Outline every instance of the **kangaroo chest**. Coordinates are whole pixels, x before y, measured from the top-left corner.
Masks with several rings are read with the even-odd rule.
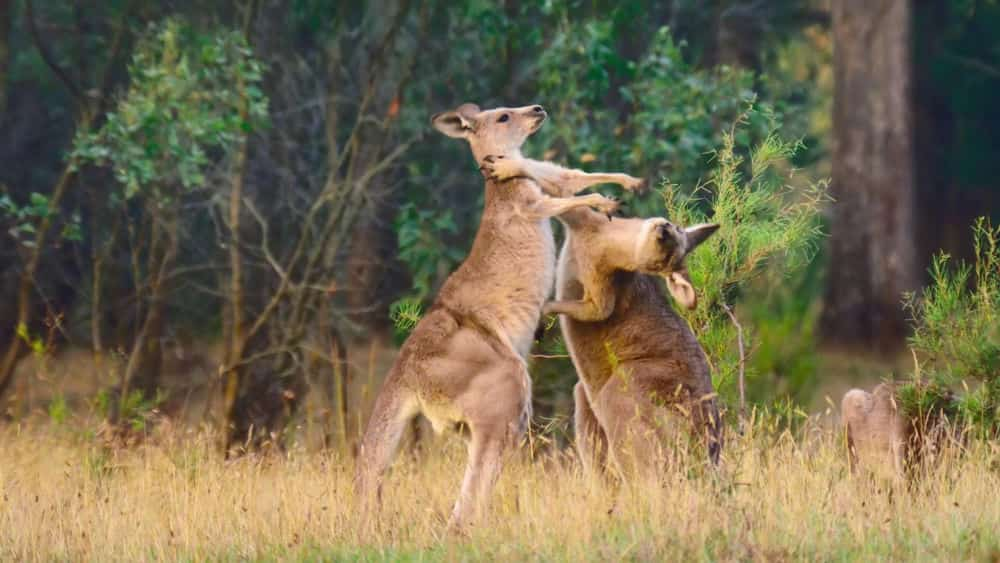
[[[514,180],[497,185],[491,181],[487,186],[487,200],[480,226],[467,259],[448,280],[441,291],[439,299],[443,304],[460,314],[469,315],[480,325],[496,333],[500,340],[508,344],[523,358],[529,353],[543,305],[551,293],[555,276],[555,246],[550,219],[535,219],[528,211],[533,199],[542,196],[539,188],[531,180]]]
[[[598,322],[581,322],[562,315],[560,321],[565,342],[579,376],[589,391],[596,392],[619,370],[637,372],[656,365],[657,386],[671,387],[679,383],[692,388],[710,387],[710,379],[703,352],[687,325],[666,303],[653,282],[639,274],[620,272],[615,275],[616,295],[616,309],[608,319]],[[566,244],[560,253],[556,286],[557,299],[566,300],[580,299],[584,293],[578,278],[570,245],[572,235],[568,235]]]

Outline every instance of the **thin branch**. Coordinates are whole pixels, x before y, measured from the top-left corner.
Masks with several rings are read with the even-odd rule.
[[[361,178],[349,183],[350,188],[347,194],[343,194],[338,206],[328,219],[322,232],[322,236],[313,253],[308,257],[302,279],[309,280],[321,257],[335,249],[339,249],[348,231],[353,225],[359,213],[361,206],[359,199],[365,194],[368,183],[378,174],[390,166],[393,162],[404,154],[421,137],[418,135],[403,143],[377,163],[369,168]],[[293,305],[293,310],[302,311],[302,306],[305,295],[301,294]]]
[[[78,86],[73,81],[62,67],[59,66],[48,46],[43,40],[39,31],[35,20],[34,11],[33,0],[25,0],[26,10],[25,16],[26,24],[35,46],[44,62],[56,76],[66,87],[74,98],[78,100],[83,100],[84,96]]]
[[[954,61],[959,64],[975,70],[977,70],[992,77],[1000,77],[1000,68],[994,66],[980,60],[950,53],[944,53],[945,57]]]
[[[250,199],[244,197],[243,204],[256,221],[261,231],[261,245],[260,247],[266,261],[282,280],[286,279],[288,275],[274,256],[270,249],[270,243],[269,224]]]
[[[745,349],[743,333],[743,329],[737,318],[728,304],[723,301],[721,304],[724,310],[737,330],[737,338],[739,355],[738,374],[739,402],[740,434],[742,434],[742,430],[745,418],[746,412],[745,383]]]
[[[104,103],[110,98],[106,95],[110,92],[114,74],[115,62],[122,51],[125,43],[124,39],[128,28],[127,21],[133,7],[133,2],[127,2],[117,23],[109,55],[105,66],[101,74],[102,78],[99,87],[97,105],[98,109],[97,113],[103,113]]]
[[[256,0],[248,0],[242,28],[243,34],[248,44],[251,44],[252,29],[259,10],[259,2]]]

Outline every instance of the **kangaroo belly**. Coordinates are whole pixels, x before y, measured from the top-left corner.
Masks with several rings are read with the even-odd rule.
[[[454,403],[449,401],[421,401],[421,412],[429,421],[435,434],[441,435],[445,430],[449,430],[455,427],[458,423],[463,421],[464,417]]]

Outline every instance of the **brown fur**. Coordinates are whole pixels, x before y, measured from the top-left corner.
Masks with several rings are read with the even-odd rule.
[[[404,344],[379,393],[362,443],[356,476],[356,489],[366,516],[378,503],[384,473],[393,458],[404,428],[417,413],[425,414],[437,431],[463,423],[469,429],[469,461],[448,528],[460,528],[478,512],[487,499],[500,472],[504,454],[521,439],[531,415],[531,383],[525,362],[542,307],[551,292],[554,277],[555,249],[549,218],[575,208],[594,206],[609,214],[618,204],[596,193],[579,197],[555,198],[544,195],[536,182],[521,177],[503,181],[487,180],[482,220],[468,257],[443,285],[436,300]],[[432,122],[447,135],[468,140],[478,163],[491,154],[518,154],[522,142],[539,127],[545,115],[539,106],[482,111],[468,103],[454,111],[435,115]]]
[[[663,276],[672,295],[687,307],[695,306],[694,293],[683,265],[684,256],[717,229],[716,224],[679,229],[664,219],[615,219],[610,222],[599,214],[582,208],[559,216],[567,228],[567,237],[559,259],[557,274],[557,300],[546,305],[546,313],[562,313],[561,322],[567,345],[581,380],[575,391],[577,444],[585,467],[592,468],[610,461],[621,473],[654,475],[668,455],[668,443],[680,427],[691,429],[705,440],[711,460],[717,462],[722,443],[721,426],[708,364],[703,351],[686,322],[676,314],[659,289],[653,275]],[[575,173],[552,164],[514,158],[504,164],[503,175],[528,175],[553,191]]]
[[[604,320],[586,321],[563,315],[560,320],[564,336],[583,385],[583,392],[577,394],[577,410],[592,410],[600,426],[596,439],[580,439],[578,427],[578,440],[582,457],[600,460],[600,452],[587,452],[585,448],[603,444],[613,466],[625,474],[654,474],[668,453],[664,449],[678,428],[690,428],[705,438],[711,460],[717,461],[722,442],[720,421],[709,369],[703,350],[687,324],[669,305],[652,275],[617,269],[604,286],[613,296],[614,309]],[[585,230],[572,226],[561,254],[557,278],[557,297],[561,300],[584,298],[585,283],[579,275],[581,258],[592,255]],[[595,220],[590,224],[596,227],[602,224]]]
[[[897,480],[906,477],[906,466],[909,460],[911,443],[914,437],[913,426],[900,412],[895,399],[895,387],[886,383],[876,386],[871,393],[860,389],[852,389],[844,395],[841,405],[841,414],[846,436],[851,469],[855,472],[862,468],[875,474]]]

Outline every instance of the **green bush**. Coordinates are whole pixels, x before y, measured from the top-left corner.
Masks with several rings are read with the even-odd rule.
[[[912,378],[900,387],[900,397],[906,412],[921,418],[939,413],[956,417],[958,422],[988,434],[995,434],[1000,428],[1000,227],[994,227],[984,218],[979,218],[973,228],[974,264],[956,263],[946,254],[942,253],[935,257],[930,270],[932,283],[919,294],[908,294],[903,303],[911,315],[914,331],[910,341],[916,364]]]
[[[770,286],[795,280],[816,255],[821,240],[820,213],[828,199],[826,182],[810,183],[802,188],[793,188],[788,182],[794,171],[786,165],[800,147],[799,143],[783,140],[779,135],[777,122],[765,112],[751,110],[747,111],[723,137],[721,148],[715,153],[715,166],[708,180],[692,191],[685,191],[669,185],[664,192],[668,217],[677,223],[687,225],[710,221],[721,224],[719,231],[688,258],[689,274],[700,295],[698,308],[684,313],[712,363],[716,388],[730,404],[734,398],[741,361],[748,377],[754,376],[747,360],[755,346],[756,327],[745,319],[741,322],[744,342],[744,358],[740,357],[734,307],[748,299],[752,282],[765,280]],[[738,140],[755,114],[770,124],[762,140],[748,150],[741,150]],[[780,322],[801,333],[811,334],[810,317],[791,307]],[[812,356],[811,337],[796,354],[806,363]],[[775,398],[772,392],[749,393],[763,399]],[[769,387],[772,381],[760,381],[758,387]],[[774,338],[782,338],[779,330]]]
[[[728,67],[701,69],[684,58],[683,43],[675,42],[668,28],[661,28],[654,36],[647,52],[636,61],[619,60],[614,54],[613,45],[615,38],[609,22],[591,22],[583,25],[565,26],[539,62],[539,86],[541,97],[553,108],[554,120],[537,134],[548,154],[573,166],[594,169],[622,170],[657,181],[666,178],[681,185],[694,186],[711,168],[711,154],[720,144],[725,127],[739,117],[747,105],[756,99],[753,73]],[[741,144],[766,130],[766,121],[762,113],[754,113],[738,132]],[[625,83],[614,93],[609,76],[616,72]],[[651,198],[641,203],[645,209],[656,209],[659,203]],[[612,92],[622,99],[619,104],[607,104]]]
[[[145,191],[157,201],[166,201],[205,184],[207,171],[214,165],[213,151],[232,149],[243,136],[267,118],[267,99],[260,88],[262,69],[240,33],[229,31],[200,33],[176,18],[152,27],[137,49],[129,66],[130,86],[98,131],[80,133],[74,141],[74,156],[80,161],[110,166],[123,189],[121,194],[111,193],[112,197],[128,200]]]

